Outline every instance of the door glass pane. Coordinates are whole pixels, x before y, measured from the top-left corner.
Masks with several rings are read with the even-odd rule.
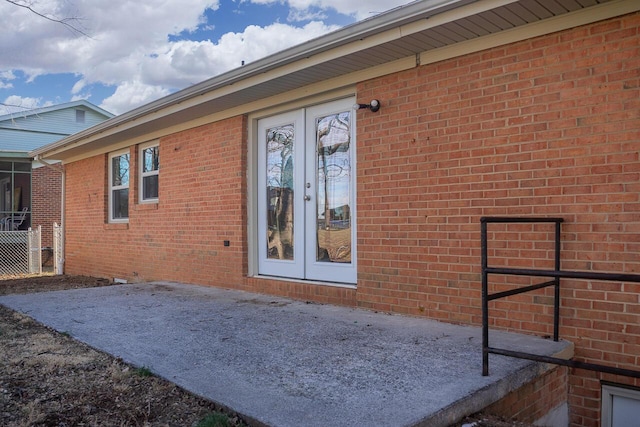
[[[294,190],[293,186],[294,166],[293,150],[294,146],[294,124],[289,124],[267,129],[266,141],[267,145],[266,167],[267,205],[267,258],[273,259],[294,260],[294,232],[293,228],[294,212]]]
[[[317,242],[316,261],[347,263],[351,263],[351,194],[350,111],[318,118],[316,124],[317,168],[316,174],[317,178],[316,217]]]

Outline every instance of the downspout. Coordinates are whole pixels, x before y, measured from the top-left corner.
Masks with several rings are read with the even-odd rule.
[[[39,154],[32,159],[36,162],[43,164],[44,166],[61,174],[61,222],[60,226],[62,230],[62,241],[59,249],[61,253],[60,261],[55,263],[54,268],[54,274],[59,275],[63,274],[64,270],[64,265],[65,259],[64,255],[65,247],[64,241],[65,231],[65,186],[66,176],[65,169],[59,164],[55,164],[49,163],[41,158]]]

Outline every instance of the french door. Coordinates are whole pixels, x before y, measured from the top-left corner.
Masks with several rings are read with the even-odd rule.
[[[355,217],[355,143],[353,99],[346,99],[285,113],[259,120],[258,125],[258,264],[259,274],[310,280],[356,284]]]

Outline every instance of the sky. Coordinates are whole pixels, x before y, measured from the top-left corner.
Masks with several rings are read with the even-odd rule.
[[[11,0],[0,0],[0,115],[84,99],[114,114],[120,114],[189,86],[248,63],[407,3],[412,0]],[[12,3],[28,5],[44,17]],[[66,25],[46,18],[65,20]]]

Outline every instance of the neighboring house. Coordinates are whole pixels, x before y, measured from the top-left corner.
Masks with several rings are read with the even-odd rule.
[[[478,0],[412,3],[289,49],[188,88],[32,152],[33,156],[64,161],[66,175],[65,240],[66,272],[138,281],[167,280],[225,287],[475,325],[481,324],[481,260],[480,219],[484,216],[562,217],[562,268],[576,270],[631,273],[640,271],[640,10],[639,1]],[[560,337],[573,342],[577,360],[632,369],[640,366],[640,284],[562,279]],[[497,404],[493,409],[526,418],[567,400],[573,426],[595,426],[610,425],[612,401],[637,413],[640,402],[637,379],[576,369],[561,368]],[[491,258],[509,266],[540,266],[553,250],[546,228],[500,226],[491,230]],[[539,335],[552,335],[553,292],[542,291],[492,303],[492,326]],[[503,279],[496,289],[510,288]],[[508,283],[529,284],[522,278]]]
[[[43,246],[51,246],[51,228],[54,222],[61,223],[61,198],[62,180],[61,165],[51,166],[54,160],[47,161],[48,167],[43,163],[33,161],[29,154],[32,150],[54,142],[113,117],[112,114],[86,101],[82,100],[32,110],[17,112],[0,116],[0,216],[3,230],[25,230],[32,226],[43,225]]]

